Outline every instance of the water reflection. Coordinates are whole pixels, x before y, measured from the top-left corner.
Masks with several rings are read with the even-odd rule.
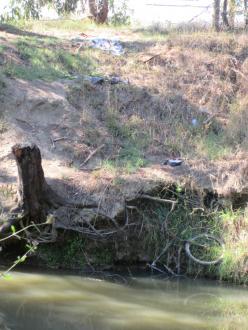
[[[13,273],[11,280],[0,280],[0,330],[10,330],[14,329],[35,330],[45,329],[62,330],[68,329],[73,330],[136,330],[167,329],[171,330],[178,329],[248,329],[248,322],[247,310],[248,306],[248,291],[239,287],[228,287],[210,282],[181,280],[175,281],[145,277],[126,278],[109,276],[107,280],[75,276]]]

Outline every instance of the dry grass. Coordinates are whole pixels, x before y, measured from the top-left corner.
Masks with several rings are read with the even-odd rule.
[[[79,80],[68,89],[68,99],[73,106],[79,110],[81,124],[84,128],[82,134],[85,144],[74,148],[75,158],[85,158],[90,151],[104,142],[106,146],[99,156],[103,158],[105,167],[116,167],[127,166],[134,169],[150,162],[160,162],[169,157],[183,157],[187,159],[224,160],[232,157],[235,150],[246,151],[247,146],[246,125],[246,104],[248,63],[246,59],[248,53],[247,46],[248,36],[244,34],[231,34],[225,33],[217,34],[206,32],[191,32],[145,31],[105,26],[100,29],[88,22],[69,21],[53,22],[26,22],[22,27],[30,32],[47,34],[45,39],[38,35],[26,36],[19,36],[17,26],[13,36],[11,29],[7,30],[11,37],[7,49],[2,50],[5,61],[5,72],[13,77],[28,79],[40,78],[46,80],[65,78],[71,78],[77,74],[96,74],[106,76],[116,76],[129,81],[129,84],[95,86]],[[80,53],[69,43],[68,38],[77,35],[80,31],[90,35],[104,35],[117,36],[122,40],[125,51],[124,56],[116,56],[97,50],[81,49]],[[9,63],[8,48],[16,56],[17,64]],[[47,37],[56,34],[57,39]],[[71,152],[71,145],[65,146]]]
[[[247,85],[245,63],[247,35],[234,36],[225,34],[218,36],[212,34],[195,34],[178,36],[174,35],[166,37],[165,41],[151,41],[134,39],[125,43],[126,55],[116,58],[98,51],[92,53],[93,59],[97,62],[101,72],[106,75],[116,75],[129,80],[131,85],[105,89],[102,99],[98,97],[87,98],[86,102],[94,101],[93,107],[99,107],[100,111],[107,111],[112,108],[115,117],[121,126],[133,128],[130,122],[136,121],[136,134],[146,132],[146,154],[157,152],[171,157],[176,156],[195,158],[199,157],[213,160],[218,159],[223,159],[231,155],[237,146],[236,136],[238,131],[246,132],[237,122],[232,122],[234,104],[243,103]],[[198,124],[195,128],[191,122],[193,118],[197,119]],[[95,95],[103,93],[101,88],[96,88]],[[241,148],[246,147],[243,141]]]
[[[30,22],[24,26],[30,31],[58,36],[57,39],[36,35],[20,36],[20,30],[3,34],[2,44],[9,42],[7,46],[0,49],[0,59],[4,58],[4,65],[0,63],[0,72],[10,73],[6,68],[11,69],[11,77],[25,80],[25,92],[32,84],[37,92],[43,93],[42,87],[49,102],[43,108],[32,102],[36,94],[26,93],[30,99],[24,102],[33,103],[32,118],[34,125],[44,110],[47,117],[59,107],[60,112],[52,117],[51,128],[46,125],[47,131],[41,135],[49,138],[42,145],[44,152],[52,150],[49,137],[62,138],[53,150],[54,157],[70,161],[68,166],[74,167],[74,177],[78,176],[77,187],[83,187],[84,194],[93,195],[101,204],[101,208],[107,213],[117,215],[123,210],[123,199],[132,196],[133,200],[139,191],[149,191],[152,185],[156,186],[160,180],[169,181],[165,174],[168,168],[157,171],[155,166],[148,167],[151,163],[162,164],[166,158],[181,157],[186,159],[186,165],[179,170],[173,169],[173,181],[189,178],[200,186],[205,179],[203,186],[224,193],[233,187],[240,192],[246,186],[247,178],[240,170],[240,162],[247,156],[248,138],[247,129],[248,121],[247,112],[248,38],[246,34],[234,35],[223,33],[218,35],[207,32],[189,33],[150,33],[148,38],[144,32],[105,27],[101,29],[76,22],[58,23],[39,22],[35,26]],[[237,221],[228,213],[228,224],[223,220],[226,238],[226,256],[221,271],[222,278],[235,277],[239,278],[246,274],[247,227],[245,214]],[[79,53],[71,44],[68,38],[79,32],[94,35],[107,34],[111,36],[117,35],[123,42],[125,54],[117,57],[99,50],[82,48]],[[130,83],[113,85],[106,83],[94,85],[84,80],[83,74],[97,74],[103,76],[118,76]],[[77,170],[90,153],[103,144],[105,145],[90,161],[87,165],[96,171],[82,173]],[[53,80],[62,79],[63,88],[53,87],[51,83],[45,85],[34,79]],[[64,94],[62,100],[55,99],[55,110],[52,101],[52,94],[59,95],[67,89],[67,105]],[[5,131],[5,119],[0,119],[0,133]],[[176,215],[181,232],[181,226],[185,226],[185,221]],[[15,81],[11,80],[12,85],[22,86]],[[147,169],[137,170],[146,165]],[[66,102],[67,110],[62,107]],[[243,156],[237,159],[237,153]],[[233,158],[235,165],[230,164]],[[12,66],[14,59],[16,65]]]
[[[50,75],[54,72],[52,79],[68,76],[87,69],[82,69],[82,62],[94,63],[94,71],[105,76],[118,76],[129,81],[130,85],[108,86],[91,86],[83,83],[73,87],[67,94],[71,103],[80,110],[82,123],[90,128],[96,124],[98,130],[86,129],[86,140],[97,145],[107,138],[107,144],[117,140],[117,146],[112,151],[113,155],[117,153],[124,142],[124,149],[129,149],[135,140],[135,148],[141,149],[141,158],[153,159],[161,154],[166,157],[204,158],[208,160],[224,159],[231,156],[237,146],[246,151],[247,143],[245,117],[248,63],[246,59],[248,52],[247,46],[248,36],[244,34],[217,34],[206,32],[181,33],[164,31],[149,31],[149,40],[147,36],[147,31],[133,30],[125,28],[116,28],[105,26],[100,29],[88,22],[69,21],[51,22],[24,23],[23,27],[32,32],[60,36],[58,40],[43,39],[42,43],[44,50],[40,49],[39,36],[17,38],[13,43],[16,45],[21,59],[27,55],[31,62],[38,54],[43,66],[46,57],[53,52],[48,69],[37,70],[36,60],[33,72],[43,79],[50,79]],[[126,54],[116,57],[98,50],[82,49],[79,55],[67,41],[60,39],[77,35],[80,31],[90,35],[104,35],[118,36],[123,42]],[[11,75],[27,79],[34,74],[25,68],[24,73],[20,67],[11,68]],[[63,48],[64,63],[62,63],[60,53],[56,73],[50,69],[54,64],[58,47]],[[28,50],[25,44],[28,38],[32,41],[33,51]],[[192,125],[192,119],[196,119],[197,125]]]

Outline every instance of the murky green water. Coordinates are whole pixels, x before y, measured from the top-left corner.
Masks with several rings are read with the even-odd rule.
[[[114,330],[119,329],[123,330],[182,329],[248,329],[248,290],[241,287],[229,287],[212,282],[187,280],[171,281],[163,279],[146,277],[137,277],[126,279],[116,276],[99,279],[79,276],[13,273],[10,280],[0,280],[0,329],[43,330],[47,329],[58,330],[73,329],[82,330]]]

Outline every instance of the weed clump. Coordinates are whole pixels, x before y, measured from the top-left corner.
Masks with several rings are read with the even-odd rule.
[[[156,196],[165,200],[170,200],[176,202],[175,206],[171,207],[158,201],[152,201],[144,203],[141,199],[131,203],[137,207],[132,211],[132,216],[142,224],[142,230],[137,229],[139,239],[143,242],[144,249],[150,257],[152,270],[177,275],[183,275],[198,276],[231,281],[240,284],[246,284],[248,280],[247,237],[247,208],[234,211],[231,209],[223,208],[218,204],[218,200],[212,200],[211,207],[207,206],[199,194],[181,189],[179,191],[174,187],[167,187],[156,192]],[[193,256],[200,261],[203,260],[202,264],[191,259],[186,252],[186,242],[191,242],[190,250]]]
[[[86,262],[84,254],[85,239],[80,235],[70,234],[72,235],[67,235],[66,239],[58,243],[56,243],[51,246],[51,244],[39,245],[37,251],[37,256],[47,267],[52,268],[77,269],[76,268],[82,269],[85,266]]]

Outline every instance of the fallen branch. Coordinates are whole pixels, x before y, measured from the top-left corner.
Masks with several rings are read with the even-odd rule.
[[[162,257],[172,244],[173,243],[172,241],[168,243],[162,251],[156,258],[152,263],[151,265],[154,266],[156,266],[156,264],[161,257]]]
[[[17,237],[19,240],[20,238],[18,235],[23,232],[27,231],[28,229],[33,228],[37,229],[38,227],[45,226],[49,226],[50,224],[48,223],[34,224],[35,223],[31,224],[11,234],[6,237],[0,239],[0,243],[1,243],[13,237]]]
[[[30,123],[24,120],[17,118],[15,118],[17,122],[21,122],[20,123],[25,125],[32,129],[33,131],[34,128]]]
[[[203,121],[203,125],[206,125],[210,123],[214,118],[219,116],[220,115],[220,111],[217,111],[219,112],[210,115],[207,119]]]
[[[244,75],[246,74],[244,74],[240,71],[236,69],[232,68],[233,71],[238,74],[248,82],[248,78]]]
[[[97,239],[105,239],[109,236],[117,233],[119,231],[117,230],[108,231],[106,230],[98,231],[95,229],[93,230],[86,227],[74,226],[70,226],[62,224],[64,223],[60,223],[56,225],[56,229],[62,229],[75,231],[79,233],[93,237]]]
[[[172,275],[177,277],[181,275],[177,274],[168,267],[167,265],[163,264],[164,267],[167,271],[168,272]]]
[[[156,54],[154,55],[148,59],[142,62],[145,64],[149,62],[155,58],[160,56],[161,54],[162,56],[161,52],[160,54]]]
[[[158,202],[165,203],[169,203],[174,205],[178,203],[178,201],[158,198],[159,197],[154,197],[147,195],[143,194],[145,195],[140,195],[139,198],[151,200]]]
[[[103,144],[101,145],[91,152],[88,157],[84,160],[84,162],[80,164],[80,168],[87,164],[90,159],[99,151],[106,145]]]
[[[58,142],[59,141],[69,139],[66,137],[61,137],[59,138],[53,139],[53,142]]]
[[[55,148],[56,148],[55,143],[56,142],[68,139],[67,137],[62,137],[54,139],[50,138],[52,143],[52,147]]]

